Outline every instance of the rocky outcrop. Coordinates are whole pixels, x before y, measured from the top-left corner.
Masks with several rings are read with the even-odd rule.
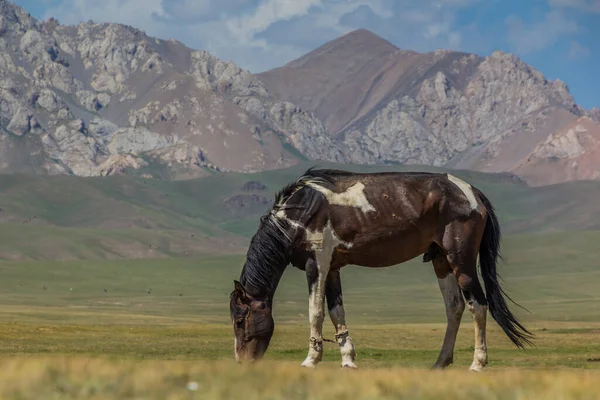
[[[515,172],[524,177],[530,184],[539,185],[560,183],[573,180],[579,180],[600,179],[600,165],[598,161],[600,157],[600,126],[588,117],[574,118],[570,123],[548,136],[545,140],[538,144],[528,157],[515,168]]]
[[[367,30],[357,30],[333,41],[284,66],[258,75],[271,93],[314,112],[323,120],[334,143],[339,143],[349,161],[357,163],[389,163],[422,164],[497,172],[516,172],[529,157],[542,149],[541,143],[555,133],[562,137],[563,127],[585,114],[597,124],[600,120],[599,109],[585,111],[575,103],[565,83],[559,80],[551,81],[513,55],[497,51],[487,57],[449,51],[438,51],[424,54],[400,50]],[[544,184],[544,178],[535,178],[536,184]]]
[[[54,18],[41,24],[19,7],[5,0],[0,0],[0,131],[8,135],[0,143],[5,149],[17,147],[17,137],[31,136],[32,146],[39,146],[35,162],[43,164],[35,172],[55,174],[69,173],[85,176],[113,174],[144,167],[145,159],[171,167],[180,166],[201,171],[207,168],[222,170],[255,171],[292,165],[303,157],[344,160],[344,156],[336,143],[329,138],[319,120],[311,113],[272,97],[258,79],[234,64],[223,62],[205,51],[194,51],[177,42],[156,40],[133,28],[116,24],[83,23],[77,26],[62,26]],[[14,164],[1,163],[0,171],[11,172]]]
[[[598,123],[600,123],[600,108],[596,107],[594,107],[586,113],[588,117],[589,117],[593,120]]]
[[[97,168],[97,174],[101,176],[107,176],[111,175],[124,173],[128,169],[134,169],[136,170],[149,164],[142,159],[137,158],[129,154],[121,154],[117,155],[113,155],[111,156]]]
[[[286,65],[256,76],[207,52],[191,50],[175,40],[158,40],[125,25],[85,23],[75,26],[63,26],[53,19],[41,23],[7,0],[0,0],[0,156],[0,172],[28,171],[38,173],[91,176],[124,173],[157,164],[171,171],[171,176],[192,177],[205,173],[205,169],[251,172],[292,166],[301,159],[377,164],[382,163],[424,164],[498,172],[508,171],[533,177],[542,160],[553,158],[572,160],[576,144],[584,140],[571,125],[584,116],[588,132],[600,124],[600,110],[584,110],[576,104],[562,80],[551,81],[516,57],[499,51],[487,57],[449,51],[438,51],[424,54],[401,50],[367,30],[353,31]],[[571,176],[592,177],[591,167]],[[543,178],[535,178],[536,184],[544,183]]]

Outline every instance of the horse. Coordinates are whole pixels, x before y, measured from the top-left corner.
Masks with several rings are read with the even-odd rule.
[[[273,297],[285,269],[290,264],[305,272],[308,284],[310,332],[308,354],[301,367],[315,368],[322,359],[324,308],[326,302],[341,355],[341,367],[356,369],[356,351],[346,323],[340,273],[341,268],[349,264],[372,268],[393,266],[423,255],[423,262],[432,262],[444,303],[448,320],[440,355],[432,368],[443,369],[453,363],[455,342],[466,303],[474,321],[475,331],[474,355],[470,371],[481,371],[488,363],[486,336],[486,316],[488,311],[510,340],[519,348],[532,344],[533,335],[511,313],[504,298],[509,298],[499,284],[497,270],[501,232],[493,205],[481,191],[452,174],[417,172],[393,172],[355,173],[332,169],[317,169],[313,167],[277,193],[272,208],[260,218],[259,228],[251,239],[239,280],[234,280],[234,289],[230,295],[230,313],[234,334],[234,353],[237,363],[258,361],[264,356],[274,332]],[[477,275],[477,257],[486,291],[482,288]]]

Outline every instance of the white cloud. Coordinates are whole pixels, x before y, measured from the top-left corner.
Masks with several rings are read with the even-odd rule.
[[[553,7],[557,7],[572,8],[580,11],[600,13],[600,0],[549,0],[549,4]]]
[[[569,57],[572,58],[577,59],[581,59],[586,58],[591,55],[591,51],[586,47],[580,44],[579,42],[575,41],[571,41],[569,47]]]
[[[576,21],[568,18],[561,12],[555,10],[546,13],[543,19],[528,25],[523,22],[519,17],[513,16],[509,17],[506,21],[509,30],[508,35],[508,40],[509,44],[514,51],[522,55],[542,50],[553,45],[563,36],[573,34],[578,32],[579,28]]]
[[[322,0],[264,0],[252,14],[245,15],[227,20],[227,28],[239,39],[241,44],[248,44],[256,34],[262,32],[275,22],[288,20],[295,17],[306,15],[311,7],[318,6],[322,6]]]
[[[58,19],[61,23],[70,24],[77,24],[92,19],[99,22],[116,22],[131,25],[141,29],[147,29],[151,28],[152,18],[153,13],[160,15],[164,14],[162,7],[161,0],[105,0],[101,2],[93,0],[65,0],[57,5],[48,9],[45,16],[47,18],[52,16]]]
[[[255,72],[281,65],[313,49],[319,45],[357,28],[370,29],[400,46],[420,51],[429,51],[439,48],[458,48],[462,41],[461,33],[455,26],[455,12],[480,0],[423,0],[419,2],[408,0],[103,0],[58,0],[60,4],[47,10],[45,17],[52,16],[67,24],[74,24],[91,19],[97,22],[116,22],[130,25],[145,31],[150,35],[166,39],[173,38],[181,41],[192,48],[205,49],[226,60],[232,60],[241,66]]]

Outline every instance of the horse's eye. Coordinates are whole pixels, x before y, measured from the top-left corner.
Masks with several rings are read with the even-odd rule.
[[[262,303],[259,305],[259,309],[264,309],[266,308],[266,304],[264,303]]]
[[[240,318],[236,320],[236,325],[238,328],[242,328],[244,323],[244,320]]]

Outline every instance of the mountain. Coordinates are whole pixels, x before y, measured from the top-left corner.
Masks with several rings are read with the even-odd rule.
[[[535,186],[577,179],[595,179],[600,176],[600,159],[594,155],[599,152],[600,109],[586,111],[575,103],[566,85],[561,80],[551,81],[513,55],[498,51],[487,57],[445,50],[423,54],[398,48],[368,30],[356,30],[328,43],[286,65],[257,75],[269,92],[313,112],[325,125],[330,136],[344,151],[350,162],[422,164],[492,172],[513,172]]]
[[[367,30],[356,30],[328,43],[283,67],[255,75],[204,51],[193,50],[174,40],[158,40],[126,25],[85,23],[75,26],[64,26],[54,19],[40,23],[21,8],[5,0],[0,0],[0,173],[101,176],[125,173],[146,177],[193,178],[219,171],[252,172],[290,167],[306,159],[344,163],[381,164],[419,164],[491,172],[512,172],[534,185],[599,178],[600,109],[585,110],[576,104],[563,81],[551,81],[516,57],[499,51],[487,57],[451,51],[438,51],[424,54],[400,49]]]
[[[126,170],[136,170],[148,174],[167,169],[171,176],[190,177],[205,175],[208,169],[227,171],[253,171],[290,166],[307,157],[342,161],[346,158],[325,132],[323,125],[312,113],[303,111],[292,103],[275,99],[255,77],[231,63],[224,62],[204,51],[194,51],[177,42],[154,39],[131,27],[115,24],[84,23],[77,26],[63,26],[53,19],[40,23],[19,7],[5,0],[0,1],[0,171],[45,174],[73,174],[81,176],[107,175]]]

